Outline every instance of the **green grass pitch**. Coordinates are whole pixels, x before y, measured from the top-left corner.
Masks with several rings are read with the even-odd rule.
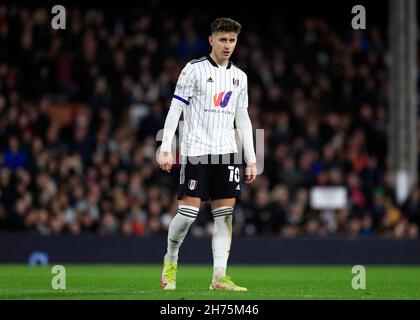
[[[237,284],[248,287],[248,292],[218,292],[208,290],[212,267],[200,265],[180,265],[177,277],[177,291],[163,291],[159,285],[161,265],[65,265],[66,275],[66,290],[54,290],[51,285],[52,280],[55,275],[51,273],[52,266],[39,266],[13,265],[5,264],[0,266],[0,299],[87,299],[92,300],[115,299],[129,300],[133,299],[172,300],[182,299],[189,300],[197,299],[216,300],[228,299],[233,300],[261,299],[265,300],[340,299],[420,299],[420,266],[374,266],[366,265],[366,290],[353,290],[351,284],[354,276],[351,272],[353,266],[301,266],[279,265],[256,266],[246,265],[229,265],[228,273]]]

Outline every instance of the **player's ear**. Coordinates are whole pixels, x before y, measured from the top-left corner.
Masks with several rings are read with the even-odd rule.
[[[209,35],[208,39],[211,46],[213,46],[213,36],[211,35]]]

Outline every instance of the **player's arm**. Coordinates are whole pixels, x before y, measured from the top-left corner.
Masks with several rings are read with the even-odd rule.
[[[195,83],[195,74],[191,65],[188,63],[182,71],[177,83],[174,95],[165,121],[163,137],[158,160],[159,165],[162,170],[169,172],[172,166],[173,160],[171,149],[173,137],[174,137],[183,108],[189,105],[189,101],[193,94]]]
[[[256,178],[257,169],[256,164],[256,158],[253,141],[253,134],[251,121],[249,117],[248,110],[248,102],[247,85],[245,85],[241,92],[238,100],[238,104],[235,111],[235,122],[239,132],[239,137],[243,147],[245,161],[247,165],[245,171],[245,177],[244,182],[248,184],[252,183]]]
[[[173,138],[176,131],[181,114],[182,110],[181,102],[175,99],[172,99],[171,105],[165,121],[163,137],[159,155],[158,160],[159,165],[162,170],[169,172],[172,166],[173,160],[171,149],[172,143]]]

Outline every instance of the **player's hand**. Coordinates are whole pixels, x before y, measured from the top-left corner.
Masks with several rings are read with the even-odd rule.
[[[158,157],[158,163],[161,169],[169,173],[171,169],[173,161],[172,153],[170,152],[160,152],[159,156]]]
[[[244,181],[246,184],[250,184],[255,181],[257,173],[257,168],[256,163],[248,163],[245,170],[245,176]]]

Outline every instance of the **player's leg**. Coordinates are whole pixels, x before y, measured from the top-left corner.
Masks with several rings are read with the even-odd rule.
[[[212,239],[213,263],[213,277],[212,282],[214,282],[218,279],[225,276],[232,238],[232,231],[233,213],[236,200],[235,198],[228,198],[226,199],[219,199],[211,201],[212,213],[214,221]]]
[[[210,184],[210,192],[212,211],[214,222],[212,240],[213,258],[214,262],[213,269],[213,278],[210,287],[211,290],[226,290],[245,291],[248,289],[235,285],[226,274],[227,264],[229,256],[232,238],[233,215],[236,199],[240,195],[239,178],[239,167],[231,163],[227,164],[213,165]]]
[[[177,213],[171,221],[168,231],[168,237],[167,252],[165,256],[165,260],[171,263],[177,263],[178,259],[178,255],[179,249],[183,241],[186,236],[191,225],[195,220],[198,214],[201,202],[201,199],[196,197],[185,196],[180,200],[178,202],[178,209]]]
[[[236,198],[228,198],[224,199],[212,200],[212,211],[214,222],[212,241],[213,257],[214,262],[212,282],[210,285],[210,290],[222,290],[243,291],[247,291],[247,289],[237,285],[226,275],[227,265],[232,239],[233,214]]]
[[[186,236],[191,225],[195,220],[198,214],[201,201],[200,198],[184,196],[183,199],[178,201],[178,209],[177,213],[169,225],[167,243],[167,251],[164,257],[164,264],[161,279],[161,286],[166,290],[172,290],[176,289],[176,277],[178,262],[178,256],[179,250]]]
[[[161,278],[161,285],[164,289],[171,290],[176,289],[176,277],[178,257],[179,250],[187,234],[190,227],[195,220],[198,214],[204,190],[205,182],[205,169],[200,165],[191,165],[187,163],[182,165],[180,176],[180,184],[178,192],[178,209],[177,213],[171,221],[168,231],[167,246],[167,251],[164,257],[164,266]]]

